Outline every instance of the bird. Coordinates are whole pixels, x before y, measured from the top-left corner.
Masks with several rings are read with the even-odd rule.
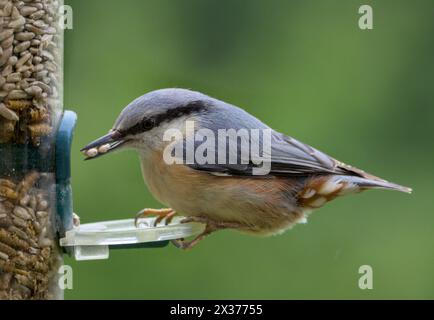
[[[85,160],[95,159],[114,151],[132,149],[138,152],[143,176],[147,188],[156,199],[167,208],[163,209],[144,209],[135,216],[135,223],[138,228],[140,219],[156,215],[155,226],[163,222],[169,225],[176,214],[183,215],[182,223],[197,222],[205,224],[203,232],[191,240],[179,239],[172,241],[180,249],[191,249],[207,236],[219,230],[232,229],[243,233],[261,236],[280,234],[299,223],[305,223],[310,213],[336,198],[370,189],[388,189],[411,194],[412,189],[385,180],[337,160],[322,152],[287,135],[277,132],[243,109],[199,92],[180,88],[167,88],[149,92],[133,101],[123,109],[112,128],[107,134],[85,146],[81,151],[87,156]],[[201,159],[186,159],[188,139],[203,131],[200,141],[230,130],[247,133],[257,130],[263,133],[259,138],[257,134],[239,138],[235,135],[226,135],[219,146],[210,142],[203,154],[208,161]],[[259,173],[262,164],[251,154],[241,154],[243,141],[252,144],[263,142],[265,150],[267,140],[269,145],[262,166],[268,168]],[[174,158],[180,161],[166,161],[168,153],[172,156],[177,149],[167,149],[170,145],[184,148]],[[199,147],[198,141],[193,140],[194,149]],[[175,133],[169,140],[166,136],[168,132]],[[187,125],[194,129],[189,131]]]

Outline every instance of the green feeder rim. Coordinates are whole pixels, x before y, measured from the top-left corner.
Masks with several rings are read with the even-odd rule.
[[[57,214],[58,220],[58,230],[61,235],[64,235],[66,231],[73,229],[73,206],[71,180],[71,151],[73,135],[77,120],[77,114],[68,110],[64,112],[56,137],[55,149],[56,179]]]

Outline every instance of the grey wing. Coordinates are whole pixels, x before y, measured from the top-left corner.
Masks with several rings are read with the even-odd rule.
[[[298,175],[321,174],[348,174],[347,170],[341,166],[341,163],[331,157],[320,151],[291,137],[275,132],[273,136],[271,163],[271,174],[276,175]]]
[[[245,129],[250,132],[257,130],[263,132],[269,130],[269,139],[264,139],[265,135],[255,136],[251,135],[248,139],[251,145],[265,146],[264,141],[269,141],[270,148],[262,148],[261,153],[268,160],[269,166],[266,176],[304,176],[312,174],[343,174],[358,175],[358,173],[351,170],[351,168],[323,153],[293,138],[274,131],[258,119],[238,107],[214,100],[210,102],[216,107],[211,112],[203,116],[200,121],[201,127],[209,129],[217,137],[219,128],[240,130]],[[187,165],[196,170],[206,171],[218,175],[253,176],[255,168],[262,166],[251,153],[248,158],[240,152],[243,139],[228,137],[226,141],[226,147],[220,148],[216,146],[214,161],[203,163],[195,162]],[[237,146],[236,150],[228,148],[230,142]],[[222,150],[226,153],[224,157],[219,157]],[[224,162],[218,160],[225,157]],[[236,162],[229,160],[235,158]]]
[[[262,155],[264,161],[270,161],[269,171],[264,171],[266,176],[306,176],[312,174],[355,174],[344,167],[343,164],[323,153],[297,140],[274,131],[271,131],[271,154],[268,158],[264,149]],[[236,154],[233,154],[234,150],[230,150],[226,147],[225,162],[218,162],[218,155],[215,156],[216,161],[212,163],[196,163],[188,165],[195,170],[206,171],[216,175],[250,176],[255,175],[253,170],[264,166],[257,157],[250,155],[248,161],[240,161],[246,158],[241,156],[241,140],[234,143],[237,145]],[[229,162],[230,157],[238,159],[236,163]],[[216,154],[220,149],[216,148]],[[256,142],[250,140],[251,144]],[[259,144],[263,143],[262,139]]]

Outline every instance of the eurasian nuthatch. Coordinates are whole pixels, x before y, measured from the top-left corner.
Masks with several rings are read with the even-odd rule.
[[[207,224],[204,233],[189,242],[180,240],[175,243],[182,248],[191,248],[207,235],[217,230],[230,228],[253,234],[266,235],[279,233],[306,219],[308,213],[339,196],[374,188],[389,189],[409,193],[411,189],[384,180],[338,161],[323,153],[290,137],[277,132],[240,108],[197,92],[183,89],[163,89],[148,93],[132,102],[122,111],[113,128],[108,134],[91,143],[82,150],[91,159],[118,149],[133,148],[140,154],[143,177],[151,193],[162,203],[172,209],[146,209],[137,215],[136,220],[147,215],[157,215],[156,224],[164,220],[169,224],[176,212],[186,216],[185,222],[195,221]],[[191,135],[188,131],[188,124],[194,124],[193,137],[200,137],[193,141],[193,154],[188,149]],[[212,133],[217,137],[232,130],[232,134],[226,134],[218,144],[212,140]],[[249,154],[255,144],[260,146],[259,155]],[[170,162],[166,159],[174,153],[181,161]],[[200,148],[201,158],[193,157],[188,158],[188,154],[196,155]],[[268,169],[261,174],[254,174],[260,167]],[[248,146],[247,153],[242,150],[243,145]],[[181,147],[181,152],[176,148],[168,150],[172,146]],[[252,134],[256,130],[261,130],[262,134]],[[198,143],[207,143],[205,148]],[[263,163],[258,163],[258,156]]]

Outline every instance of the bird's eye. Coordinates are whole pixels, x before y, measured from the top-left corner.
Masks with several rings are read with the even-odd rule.
[[[149,130],[153,128],[155,125],[155,121],[152,119],[145,119],[144,121],[143,119],[142,125],[145,130]]]

